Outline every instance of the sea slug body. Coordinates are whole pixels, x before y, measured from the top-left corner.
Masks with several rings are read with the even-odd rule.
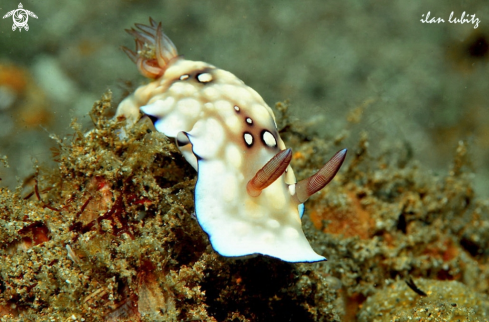
[[[136,39],[136,52],[123,48],[136,64],[142,75],[155,80],[139,88],[119,105],[116,116],[125,118],[129,125],[134,123],[140,118],[140,111],[151,118],[157,131],[175,139],[186,160],[199,172],[195,190],[195,209],[198,222],[207,234],[214,249],[221,255],[235,257],[256,254],[263,254],[291,262],[312,262],[326,260],[312,249],[302,230],[301,219],[304,209],[303,203],[313,194],[321,189],[335,176],[346,156],[346,149],[340,151],[316,174],[297,183],[290,165],[292,151],[286,148],[278,132],[273,112],[260,95],[231,73],[202,62],[187,60],[179,56],[173,42],[163,33],[161,25],[150,19],[150,26],[135,24],[139,30],[132,29],[127,31]]]

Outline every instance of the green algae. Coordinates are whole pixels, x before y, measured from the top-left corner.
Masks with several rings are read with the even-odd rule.
[[[36,166],[34,177],[27,186],[13,191],[1,188],[0,200],[0,321],[43,320],[136,321],[353,321],[366,315],[364,307],[376,308],[375,303],[390,295],[384,289],[409,276],[426,278],[435,291],[446,286],[436,282],[454,280],[466,285],[465,291],[476,296],[489,293],[487,258],[489,205],[476,198],[470,184],[469,154],[463,141],[458,147],[451,172],[445,177],[438,177],[416,164],[405,144],[392,145],[377,156],[371,155],[367,133],[361,136],[356,147],[350,149],[348,160],[336,179],[322,192],[307,202],[304,229],[315,250],[329,259],[327,263],[293,264],[262,256],[243,259],[224,258],[215,253],[194,217],[193,193],[196,175],[170,140],[155,130],[146,118],[127,131],[122,120],[112,120],[107,117],[112,108],[109,92],[94,105],[91,114],[94,128],[87,132],[73,121],[73,134],[63,139],[53,136],[59,146],[52,152],[58,166],[55,170]],[[291,121],[287,113],[287,103],[279,103],[276,108],[283,114],[278,119],[283,138],[295,153],[292,163],[298,178],[305,178],[322,165],[327,157],[340,148],[349,134],[347,130],[334,138],[320,138],[299,123]],[[405,315],[413,314],[405,301],[394,308]],[[487,314],[482,305],[471,317],[480,318]],[[369,309],[370,314],[378,314],[378,309]]]

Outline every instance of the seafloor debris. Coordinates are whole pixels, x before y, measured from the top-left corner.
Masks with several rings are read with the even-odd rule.
[[[193,215],[193,188],[195,184],[195,172],[182,157],[175,145],[153,129],[151,122],[139,122],[122,141],[119,133],[126,130],[123,124],[104,117],[111,107],[110,94],[106,96],[95,104],[91,114],[95,127],[89,134],[73,122],[74,134],[64,139],[55,138],[59,146],[52,152],[59,166],[56,170],[37,167],[31,193],[0,189],[0,321],[42,320],[63,321],[293,321],[353,321],[366,299],[389,288],[398,279],[413,277],[418,287],[428,294],[429,288],[417,278],[422,277],[435,284],[436,280],[454,280],[466,285],[467,294],[488,293],[489,203],[477,200],[471,188],[466,168],[469,157],[465,144],[461,143],[451,172],[446,178],[437,177],[417,165],[405,145],[393,146],[376,157],[369,155],[367,135],[363,136],[335,182],[306,205],[304,230],[316,251],[330,259],[324,264],[292,264],[262,256],[244,259],[223,258],[214,252]],[[294,152],[293,165],[300,177],[307,177],[324,162],[324,156],[336,150],[344,137],[325,140],[316,137],[295,123],[285,122],[281,135]],[[484,306],[474,311],[473,320],[483,320]],[[412,296],[418,296],[403,283]]]

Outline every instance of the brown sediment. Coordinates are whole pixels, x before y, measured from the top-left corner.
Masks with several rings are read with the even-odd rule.
[[[489,58],[489,34],[488,30],[483,28],[474,30],[464,39],[450,39],[450,44],[446,47],[447,49],[446,56],[452,67],[461,72],[467,74],[474,71],[478,63],[486,62]]]
[[[6,64],[0,63],[0,89],[10,92],[13,97],[12,101],[9,106],[2,106],[2,109],[7,109],[15,107],[14,113],[14,120],[18,126],[33,128],[43,125],[49,124],[53,118],[52,114],[49,110],[46,96],[44,93],[33,80],[27,70],[19,66],[12,64]]]
[[[337,234],[347,238],[357,236],[361,239],[367,239],[371,237],[369,232],[374,223],[370,214],[361,203],[361,192],[360,196],[356,193],[346,190],[341,198],[342,203],[340,204],[327,205],[324,207],[314,207],[311,211],[311,219],[315,227],[329,234]],[[327,198],[327,194],[330,189],[326,189],[319,194],[318,198]]]
[[[368,299],[360,311],[358,322],[383,321],[397,321],[399,322],[410,321],[456,322],[461,321],[487,321],[489,318],[489,304],[487,297],[473,292],[471,289],[459,282],[453,281],[441,281],[422,279],[417,279],[415,282],[416,287],[422,290],[423,296],[414,291],[403,281],[397,281]]]
[[[24,91],[27,85],[28,81],[28,77],[26,71],[19,67],[14,65],[10,65],[0,64],[0,86],[8,86],[12,90],[16,92],[14,93],[20,94]]]
[[[470,184],[469,154],[463,141],[457,148],[455,160],[447,176],[438,177],[421,168],[410,156],[405,145],[394,145],[377,156],[370,155],[368,136],[363,134],[356,147],[350,148],[344,168],[327,188],[307,202],[304,229],[315,250],[328,258],[328,262],[315,264],[293,264],[262,256],[244,259],[224,258],[213,251],[206,236],[194,218],[193,191],[197,174],[183,158],[175,145],[143,120],[130,129],[124,128],[124,123],[106,118],[111,108],[110,94],[94,105],[91,115],[95,128],[88,133],[73,122],[74,133],[65,139],[55,138],[59,145],[53,152],[59,166],[55,169],[37,168],[28,191],[0,189],[0,321],[15,321],[39,319],[101,321],[352,321],[387,312],[377,305],[393,289],[408,288],[395,282],[412,276],[417,286],[427,293],[446,289],[447,285],[465,285],[463,293],[484,307],[484,294],[488,293],[489,204],[476,198]],[[292,165],[299,179],[310,176],[340,147],[345,135],[324,141],[287,119],[287,103],[278,106],[285,117],[280,128],[287,145],[294,150]],[[402,301],[393,304],[393,311],[408,313],[414,301]],[[431,302],[441,314],[454,312],[453,308]],[[483,320],[483,310],[473,310],[473,316]],[[447,292],[447,303],[454,303]],[[123,132],[128,136],[123,139],[118,135]]]

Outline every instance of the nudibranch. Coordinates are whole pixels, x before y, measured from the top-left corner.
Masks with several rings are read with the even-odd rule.
[[[246,85],[233,74],[204,62],[186,60],[180,56],[171,40],[163,33],[161,24],[150,19],[150,25],[135,24],[137,29],[126,30],[136,38],[136,52],[123,48],[139,69],[140,73],[154,81],[140,87],[120,103],[115,116],[125,118],[129,125],[138,121],[141,112],[151,118],[157,131],[175,140],[185,158],[198,172],[194,196],[196,217],[203,230],[208,234],[212,247],[222,256],[237,257],[256,254],[272,256],[288,262],[312,262],[326,260],[314,251],[303,233],[301,219],[304,209],[303,203],[313,194],[320,190],[335,176],[346,156],[346,149],[339,151],[314,175],[297,183],[290,165],[292,154],[291,149],[287,149],[279,134],[273,112],[258,93]]]

